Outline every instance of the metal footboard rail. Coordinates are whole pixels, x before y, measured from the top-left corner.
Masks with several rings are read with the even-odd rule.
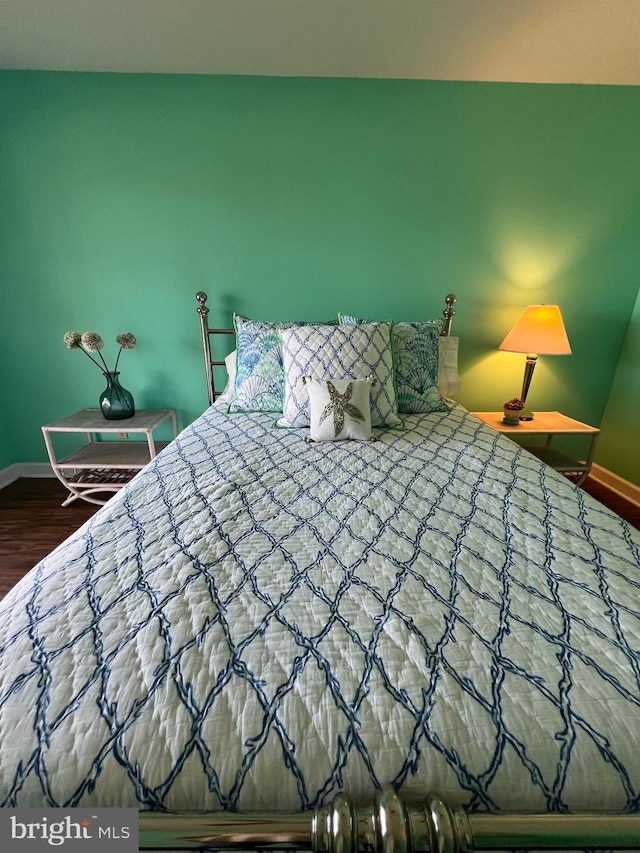
[[[475,850],[599,849],[616,850],[640,849],[640,814],[518,814],[467,814],[460,808],[449,808],[437,795],[430,795],[419,805],[407,804],[391,790],[382,790],[372,805],[355,807],[346,796],[338,794],[328,806],[297,814],[229,813],[184,814],[140,813],[139,850],[309,850],[318,853],[470,853]]]

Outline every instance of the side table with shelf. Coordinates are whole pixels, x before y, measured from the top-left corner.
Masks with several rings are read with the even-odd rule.
[[[521,444],[524,448],[558,471],[562,473],[578,485],[582,484],[589,474],[594,458],[598,437],[600,433],[599,429],[573,419],[557,411],[550,412],[536,412],[533,419],[529,421],[524,420],[515,425],[506,424],[503,419],[503,412],[473,412],[473,414],[493,429],[512,438],[519,436],[545,436],[544,444]],[[585,435],[589,440],[585,461],[577,460],[553,447],[552,443],[553,437],[560,435]]]
[[[85,409],[41,427],[50,462],[55,474],[68,490],[70,494],[61,505],[65,506],[78,499],[101,505],[109,498],[98,497],[106,492],[115,492],[123,486],[167,445],[168,441],[157,441],[154,437],[155,430],[162,424],[170,422],[174,437],[177,436],[177,422],[175,409],[141,410],[130,418],[119,420],[106,420],[99,409]],[[57,459],[52,436],[57,433],[85,433],[88,442],[62,459]],[[97,440],[98,435],[119,435],[119,440]],[[145,435],[146,440],[130,440],[130,435]]]

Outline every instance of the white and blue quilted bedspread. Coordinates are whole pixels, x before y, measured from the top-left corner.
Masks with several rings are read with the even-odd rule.
[[[298,809],[311,807],[340,790],[367,801],[376,787],[390,783],[410,798],[430,790],[470,810],[638,810],[640,787],[640,534],[527,453],[462,410],[407,418],[406,432],[386,431],[376,443],[307,444],[301,431],[273,430],[270,415],[227,415],[214,407],[202,416],[72,537],[31,571],[2,602],[0,617],[0,803],[5,806],[120,805],[174,811],[197,809]]]

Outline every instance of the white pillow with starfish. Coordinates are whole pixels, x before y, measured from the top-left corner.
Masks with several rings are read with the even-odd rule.
[[[310,419],[310,438],[315,441],[370,440],[372,436],[370,404],[370,389],[375,383],[375,379],[318,379],[311,377],[303,377],[303,382],[309,393]]]

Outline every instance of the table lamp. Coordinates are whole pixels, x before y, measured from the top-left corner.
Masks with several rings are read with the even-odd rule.
[[[525,403],[538,355],[571,355],[571,349],[558,305],[529,305],[499,346],[500,350],[527,354],[521,395],[520,399]],[[533,420],[533,413],[525,409],[520,416],[521,420]]]

